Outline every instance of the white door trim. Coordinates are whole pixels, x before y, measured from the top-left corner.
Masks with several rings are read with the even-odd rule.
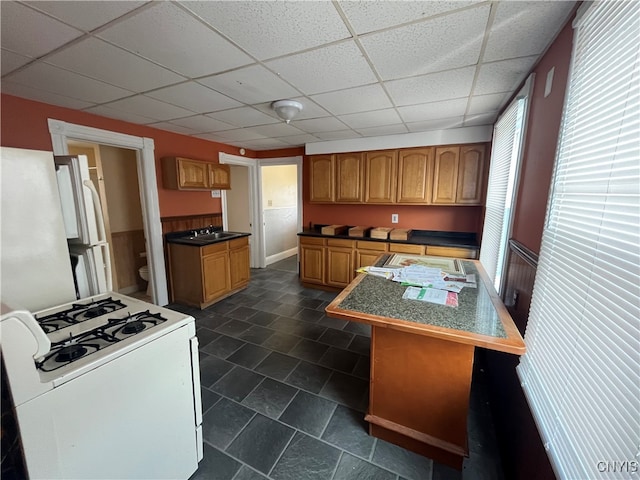
[[[261,194],[260,190],[261,180],[258,160],[219,152],[219,162],[222,164],[239,165],[248,167],[250,219],[251,223],[250,252],[250,264],[251,268],[264,268],[264,255],[265,257],[264,242],[262,236],[262,230],[256,227],[263,223],[262,215]],[[221,198],[223,221],[223,229],[228,230],[228,217],[226,191],[222,190]]]
[[[277,165],[297,165],[297,210],[298,214],[297,229],[301,232],[302,222],[302,156],[261,159],[253,159],[220,152],[218,161],[223,164],[232,164],[245,166],[249,167],[249,184],[251,216],[251,232],[252,236],[251,263],[251,268],[266,268],[266,253],[262,197],[262,188],[261,167]],[[223,189],[221,197],[223,220],[223,228],[227,230],[227,210],[226,193]]]
[[[143,225],[146,239],[147,257],[153,302],[159,305],[166,305],[168,301],[168,295],[164,257],[162,229],[161,225],[155,165],[154,140],[150,138],[134,136],[65,122],[49,118],[48,123],[55,155],[68,155],[67,139],[80,140],[106,145],[137,150],[137,168],[140,181],[140,196],[143,218]]]

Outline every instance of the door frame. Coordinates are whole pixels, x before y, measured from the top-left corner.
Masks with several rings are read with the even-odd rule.
[[[67,140],[77,140],[116,147],[132,149],[136,151],[140,199],[142,210],[144,232],[146,240],[147,257],[152,297],[154,303],[162,306],[168,304],[168,295],[164,257],[163,239],[158,196],[154,147],[154,140],[146,137],[139,137],[71,123],[49,118],[48,124],[53,146],[53,154],[58,155],[68,155]]]
[[[288,165],[297,165],[297,230],[301,231],[302,221],[302,172],[303,156],[255,159],[228,154],[220,152],[219,157],[219,163],[247,166],[249,170],[249,181],[251,224],[252,243],[251,254],[251,268],[266,268],[266,260],[265,230],[262,200],[262,183],[261,166]],[[223,228],[227,229],[227,208],[226,193],[223,189],[221,197],[223,220]]]

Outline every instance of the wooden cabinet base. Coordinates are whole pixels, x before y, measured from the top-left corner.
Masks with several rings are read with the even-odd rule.
[[[245,289],[247,285],[241,287],[231,291],[229,291],[207,302],[195,302],[191,299],[185,299],[175,298],[173,302],[177,303],[198,308],[202,310],[212,305]]]
[[[388,328],[372,326],[370,393],[369,411],[366,419],[370,424],[370,434],[461,470],[463,458],[468,455],[467,434],[467,419],[474,352],[474,346],[400,331]]]

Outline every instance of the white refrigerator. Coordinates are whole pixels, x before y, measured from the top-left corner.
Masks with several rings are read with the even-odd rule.
[[[58,189],[61,201],[62,214],[74,275],[76,291],[79,299],[112,290],[112,277],[109,245],[107,241],[103,214],[98,193],[90,177],[87,156],[55,156],[55,165]]]
[[[57,172],[53,154],[49,152],[0,147],[1,200],[0,233],[0,297],[2,302],[13,307],[35,311],[111,290],[110,258],[100,222],[99,203],[94,202],[90,187],[84,184],[81,158],[65,156]],[[76,268],[72,268],[72,256],[77,258]],[[78,235],[74,235],[74,222]]]

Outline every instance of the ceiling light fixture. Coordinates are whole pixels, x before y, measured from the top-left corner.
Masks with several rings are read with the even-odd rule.
[[[303,105],[299,102],[292,100],[281,100],[273,102],[271,106],[279,117],[289,124],[292,119],[303,109]]]

